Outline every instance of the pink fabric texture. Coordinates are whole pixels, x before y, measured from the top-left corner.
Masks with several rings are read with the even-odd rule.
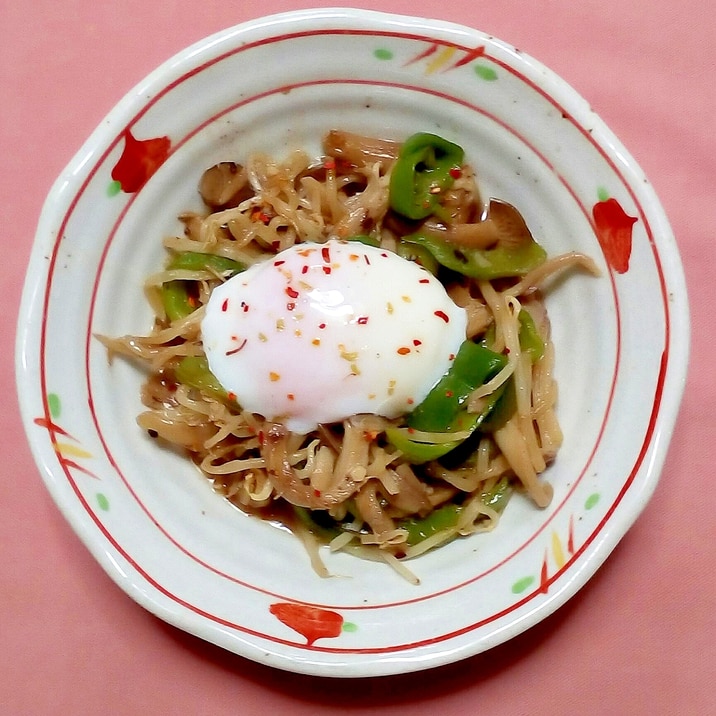
[[[29,451],[20,419],[15,388],[13,354],[21,287],[40,209],[52,182],[114,103],[152,69],[188,44],[216,31],[263,14],[333,3],[269,0],[260,5],[205,0],[201,3],[127,0],[121,3],[35,0],[31,3],[4,3],[0,13],[3,38],[0,48],[0,190],[3,224],[0,282],[6,302],[0,316],[3,460],[0,469],[0,643],[0,712],[8,714],[314,714],[581,714],[716,714],[713,680],[716,670],[716,529],[713,466],[716,459],[716,373],[710,351],[716,344],[716,300],[708,277],[716,262],[713,233],[716,222],[716,98],[714,83],[716,31],[711,0],[632,0],[503,0],[491,4],[460,0],[438,5],[421,0],[365,0],[363,8],[435,17],[477,27],[535,56],[573,85],[617,134],[646,173],[661,198],[680,247],[691,300],[692,328],[691,366],[682,407],[659,486],[647,509],[589,584],[553,616],[512,641],[466,661],[423,673],[355,681],[327,680],[284,673],[251,663],[164,624],[136,605],[105,575],[65,522],[44,487]]]

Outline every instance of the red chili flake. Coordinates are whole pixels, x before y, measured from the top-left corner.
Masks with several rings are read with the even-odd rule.
[[[319,329],[325,329],[326,325],[325,323],[322,323],[318,325]]]
[[[443,311],[441,310],[435,310],[434,315],[438,317],[444,321],[444,322],[449,323],[449,318],[447,314]]]
[[[407,402],[408,405],[412,405],[414,403],[414,399],[412,398],[408,398],[406,402]]]
[[[369,258],[365,253],[364,255],[364,259],[367,265],[371,265],[371,263]]]
[[[292,311],[294,310],[296,306],[295,302],[288,302],[286,305],[286,307],[288,311]]]
[[[411,434],[415,433],[415,429],[411,427],[408,427],[407,430],[407,432]]]
[[[430,279],[426,278],[423,278],[419,280],[419,283],[424,284],[428,284],[430,283]]]
[[[321,251],[322,257],[324,262],[329,263],[330,263],[330,251],[329,247],[324,246]]]
[[[270,223],[271,217],[261,209],[257,207],[252,210],[250,217],[252,221],[256,222],[260,222],[267,226]]]
[[[411,349],[407,347],[399,347],[401,348],[397,349],[397,353],[400,355],[406,355],[410,353]]]
[[[285,262],[285,260],[276,260],[273,265],[277,267],[283,265]]]
[[[227,397],[228,395],[229,400],[234,401],[236,401],[237,396],[236,395],[234,392],[228,392]]]
[[[357,324],[362,325],[366,325],[368,321],[368,316],[359,316],[357,320]]]
[[[329,158],[324,161],[323,165],[324,169],[329,170],[335,170],[336,168],[336,163],[334,159],[333,158]]]
[[[290,286],[285,289],[286,294],[290,297],[292,298],[296,298],[299,296],[299,292]]]
[[[230,356],[235,354],[241,351],[245,346],[247,342],[247,339],[244,339],[242,343],[237,347],[231,350],[227,351],[226,351],[225,355]]]
[[[385,252],[381,252],[381,256],[387,258],[388,256],[389,255]]]
[[[290,402],[291,401],[295,400],[295,396],[293,393],[289,393],[287,394],[287,398]]]
[[[304,265],[301,270],[302,275],[303,274],[305,274],[309,271],[309,267],[308,265]]]
[[[449,357],[449,361],[453,361],[455,359],[455,355],[454,353],[450,353],[448,359]]]
[[[453,391],[449,390],[445,391],[445,397],[450,398],[452,398],[454,395]]]
[[[226,312],[228,308],[229,303],[228,299],[225,299],[222,304],[221,306],[221,310],[222,312]]]
[[[242,301],[240,305],[244,313],[248,312],[249,308],[249,304],[248,304],[244,301]]]
[[[323,268],[323,272],[327,275],[331,274],[332,270],[330,266],[324,266]]]
[[[422,343],[423,342],[418,339],[413,339],[413,345],[417,347],[421,345]]]
[[[449,171],[450,176],[454,179],[459,179],[462,174],[460,167],[454,166],[456,167],[452,167]]]

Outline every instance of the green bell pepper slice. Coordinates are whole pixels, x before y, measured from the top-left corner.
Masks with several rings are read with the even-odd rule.
[[[402,238],[404,242],[413,243],[429,251],[439,264],[462,275],[481,280],[489,280],[508,277],[522,276],[543,263],[547,255],[543,247],[533,240],[514,246],[497,246],[486,249],[475,249],[459,247],[425,232],[417,232]]]
[[[424,219],[434,213],[439,206],[443,193],[452,186],[463,162],[464,152],[461,147],[437,135],[429,133],[417,133],[408,138],[402,145],[397,159],[392,169],[389,187],[389,199],[391,208],[399,214],[409,219],[416,220]]]
[[[518,315],[518,320],[520,325],[519,334],[519,341],[521,350],[529,355],[533,364],[540,360],[544,354],[545,346],[544,342],[538,332],[532,316],[527,310],[521,309]]]
[[[180,383],[194,388],[214,399],[229,404],[236,404],[234,401],[209,369],[208,361],[205,356],[185,356],[180,360],[175,369],[175,379]]]
[[[407,417],[407,425],[413,429],[430,432],[439,432],[448,431],[463,405],[473,391],[496,375],[507,363],[507,357],[471,341],[464,341],[448,371],[431,390],[426,397]]]
[[[328,543],[341,533],[338,523],[332,520],[328,520],[330,524],[325,524],[316,518],[320,513],[312,511],[307,508],[292,505],[293,513],[300,523],[324,543]]]
[[[192,300],[191,282],[182,280],[173,280],[162,284],[161,291],[161,298],[163,307],[166,315],[170,322],[179,320],[191,314],[196,308],[196,302]]]
[[[439,268],[439,264],[433,255],[426,248],[416,244],[399,240],[396,249],[396,253],[403,258],[414,262],[420,265],[434,275],[437,275]]]
[[[193,271],[212,270],[220,274],[232,276],[244,270],[245,266],[237,261],[221,256],[196,252],[182,252],[175,255],[167,266],[167,270],[188,270]],[[191,281],[181,280],[174,280],[163,283],[161,290],[162,303],[166,314],[170,321],[179,320],[191,314],[197,308],[196,303],[192,301]]]
[[[408,532],[406,541],[409,546],[413,546],[442,531],[455,527],[457,524],[461,509],[459,505],[453,503],[449,503],[435,510],[424,518],[410,518],[402,521],[397,525]]]
[[[545,344],[538,332],[532,316],[524,307],[518,314],[519,329],[519,333],[518,337],[521,350],[529,355],[533,364],[540,360],[544,354]],[[479,344],[488,347],[495,342],[495,328],[494,323],[489,326]]]
[[[213,270],[221,274],[226,274],[233,275],[245,269],[244,265],[232,259],[219,255],[188,251],[178,253],[172,258],[167,267],[169,270],[176,269],[192,270],[196,271],[207,270]]]
[[[454,503],[450,503],[438,508],[423,518],[409,518],[401,521],[397,526],[408,531],[407,544],[411,546],[415,545],[442,531],[456,527],[462,510],[462,506]],[[500,513],[504,510],[512,491],[509,479],[503,476],[490,490],[484,491],[481,495],[481,500],[486,506],[491,507]]]
[[[464,432],[468,434],[459,439],[442,442],[424,442],[414,437],[414,429],[402,427],[391,427],[385,430],[387,441],[395,448],[401,451],[403,457],[412,464],[416,465],[438,459],[449,453],[460,445],[479,429],[488,417],[500,398],[505,388],[504,383],[490,395],[486,397],[484,409],[477,413],[470,413],[466,410],[461,410],[446,429],[446,433]]]

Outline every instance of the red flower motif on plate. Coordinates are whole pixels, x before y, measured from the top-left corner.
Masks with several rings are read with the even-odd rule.
[[[121,156],[111,173],[112,179],[120,184],[122,191],[129,193],[137,192],[156,171],[167,158],[170,148],[170,140],[167,136],[140,140],[136,139],[130,130],[126,128],[124,135],[125,146]]]

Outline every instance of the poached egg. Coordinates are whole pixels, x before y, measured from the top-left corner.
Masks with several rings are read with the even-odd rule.
[[[447,371],[465,337],[467,313],[450,299],[441,283],[424,268],[389,251],[353,241],[330,240],[325,243],[300,243],[246,269],[216,288],[210,296],[202,323],[202,339],[211,372],[243,409],[283,424],[294,433],[307,434],[320,424],[339,421],[356,414],[374,414],[393,419],[414,409]]]

